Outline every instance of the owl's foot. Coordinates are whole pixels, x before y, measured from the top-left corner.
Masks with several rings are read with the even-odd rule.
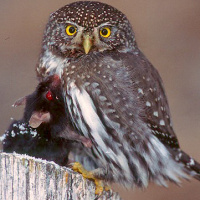
[[[96,175],[96,170],[99,170],[97,169],[93,171],[87,171],[80,163],[76,162],[73,165],[72,169],[77,172],[81,174],[82,174],[83,177],[90,180],[94,181],[96,187],[95,192],[96,195],[101,195],[105,189],[105,191],[111,190],[110,189],[110,187],[106,185],[104,185],[103,181],[97,178],[96,179],[95,173]]]

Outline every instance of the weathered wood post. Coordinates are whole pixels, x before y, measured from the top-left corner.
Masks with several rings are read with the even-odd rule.
[[[95,186],[93,182],[86,180],[79,174],[72,171],[72,170],[65,167],[61,167],[53,162],[49,162],[44,160],[34,158],[29,156],[23,155],[18,154],[0,153],[0,199],[3,200],[95,200]],[[116,193],[109,191],[104,194],[97,199],[99,200],[121,200],[120,196]]]

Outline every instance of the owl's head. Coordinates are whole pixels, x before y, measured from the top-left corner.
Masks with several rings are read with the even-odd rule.
[[[50,15],[50,18],[46,28],[46,31],[44,36],[43,47],[53,52],[53,54],[59,56],[69,58],[75,58],[88,53],[93,52],[101,52],[106,50],[111,51],[125,51],[125,52],[133,50],[135,45],[135,40],[131,25],[125,15],[116,9],[106,4],[98,2],[86,1],[80,1],[65,6]]]

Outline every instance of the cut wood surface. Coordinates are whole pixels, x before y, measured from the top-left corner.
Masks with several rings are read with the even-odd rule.
[[[60,166],[54,163],[28,156],[14,153],[13,154],[7,153],[0,153],[0,200],[84,200],[92,200],[96,199],[101,200],[119,200],[121,199],[119,195],[113,191],[105,192],[100,196],[95,196],[95,186],[92,181],[86,180],[79,174],[68,168]]]

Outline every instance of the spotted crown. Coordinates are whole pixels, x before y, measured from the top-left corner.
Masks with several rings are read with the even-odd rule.
[[[123,39],[128,38],[129,38],[128,45],[132,48],[137,45],[136,44],[135,37],[134,38],[134,33],[128,19],[127,18],[124,14],[115,8],[109,5],[102,3],[98,2],[82,1],[78,1],[80,2],[75,2],[67,5],[59,9],[50,15],[49,23],[47,24],[47,28],[51,28],[51,26],[55,24],[59,24],[66,23],[66,21],[71,22],[73,22],[83,27],[85,32],[92,32],[94,27],[97,27],[103,23],[109,22],[107,23],[112,26],[116,26],[120,29],[126,30],[126,34]]]

